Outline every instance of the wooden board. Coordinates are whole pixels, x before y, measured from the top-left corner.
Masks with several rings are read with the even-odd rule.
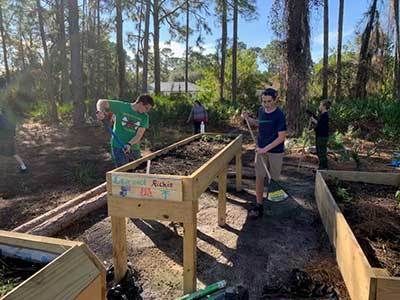
[[[222,169],[228,165],[231,160],[235,158],[236,154],[241,153],[242,135],[239,135],[236,139],[231,142],[210,160],[195,172],[191,176],[194,182],[195,196],[195,200],[199,197],[215,178],[219,174]]]
[[[331,177],[337,178],[341,180],[349,181],[354,182],[361,182],[374,184],[389,185],[400,185],[400,173],[375,172],[368,172],[348,171],[344,171],[330,170],[328,171],[319,171],[324,178]]]
[[[109,216],[138,218],[154,220],[160,220],[180,222],[186,222],[190,221],[192,208],[196,210],[196,203],[189,201],[185,201],[179,202],[159,200],[138,199],[124,198],[116,196],[108,196],[108,212]]]
[[[182,180],[181,178],[168,175],[154,175],[134,173],[112,172],[111,175],[111,195],[116,196],[140,199],[146,199],[170,201],[182,201]]]
[[[24,299],[39,300],[74,299],[101,273],[79,246],[74,246],[61,255],[11,291],[3,300],[19,300]]]
[[[81,245],[81,242],[71,241],[60,239],[46,237],[14,232],[0,230],[0,244],[4,244],[11,245],[19,247],[39,250],[47,252],[60,254],[63,253],[72,247],[77,245]]]
[[[92,300],[96,299],[97,300],[101,300],[105,299],[105,293],[102,292],[103,281],[102,276],[99,275],[74,299],[77,300]]]
[[[342,180],[384,184],[389,184],[396,183],[400,176],[400,174],[359,172],[335,171],[318,171],[316,176],[315,195],[318,208],[322,221],[331,242],[335,249],[337,262],[349,293],[352,299],[369,300],[389,300],[400,299],[400,278],[387,277],[388,273],[385,269],[372,268],[369,263],[350,227],[344,217],[336,203],[324,180],[324,177],[335,177]]]

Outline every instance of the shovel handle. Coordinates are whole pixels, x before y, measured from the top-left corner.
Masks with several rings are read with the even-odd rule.
[[[268,179],[268,184],[271,180],[271,176],[266,164],[263,156],[261,154],[261,160],[264,167],[266,171]],[[257,142],[253,132],[248,121],[247,117],[246,116],[245,120],[250,133],[252,137],[253,141],[257,147]],[[256,151],[256,156],[259,155]]]

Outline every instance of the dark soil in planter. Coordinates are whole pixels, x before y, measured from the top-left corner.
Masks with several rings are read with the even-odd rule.
[[[333,196],[334,197],[368,259],[372,267],[383,268],[387,269],[391,276],[400,277],[400,206],[394,195],[398,189],[394,186],[389,186],[361,183],[333,180],[328,180],[327,183]]]
[[[234,138],[227,136],[215,135],[217,136],[203,136],[200,140],[196,140],[180,147],[172,150],[163,155],[160,156],[151,161],[150,174],[182,175],[186,176],[191,174],[199,168],[230,143]],[[146,163],[142,163],[134,172],[137,173],[146,173]]]
[[[0,255],[0,297],[3,296],[9,292],[15,287],[45,266],[45,264],[35,263],[24,260],[6,257]]]

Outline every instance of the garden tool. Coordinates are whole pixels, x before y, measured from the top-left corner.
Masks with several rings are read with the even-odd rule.
[[[121,148],[125,149],[125,145],[126,146],[119,138],[109,125],[106,120],[105,118],[102,122],[105,129],[113,136],[117,143]],[[129,154],[124,151],[125,156],[128,158],[129,158]]]
[[[189,300],[202,299],[202,298],[226,287],[226,281],[224,280],[222,280],[207,286],[204,288],[193,293],[185,295],[180,298],[177,299],[181,300]]]
[[[272,202],[280,202],[285,200],[289,197],[287,193],[286,193],[278,182],[274,181],[274,182],[281,188],[272,192],[268,191],[267,201],[268,200]],[[265,162],[265,158],[261,155],[261,161],[266,171],[268,179],[268,184],[271,182],[272,178]],[[251,128],[247,118],[245,118],[246,123],[253,140],[257,147],[257,142],[253,132]],[[258,155],[258,153],[255,154]]]

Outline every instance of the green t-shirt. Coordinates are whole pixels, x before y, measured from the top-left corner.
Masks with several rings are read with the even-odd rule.
[[[149,117],[147,113],[139,113],[133,110],[131,103],[114,100],[109,100],[110,110],[115,114],[115,120],[113,129],[119,140],[125,144],[129,142],[136,134],[139,127],[148,128],[149,126]],[[111,147],[121,148],[121,146],[112,136],[111,143]],[[140,145],[135,143],[132,147],[133,149],[140,150]]]

